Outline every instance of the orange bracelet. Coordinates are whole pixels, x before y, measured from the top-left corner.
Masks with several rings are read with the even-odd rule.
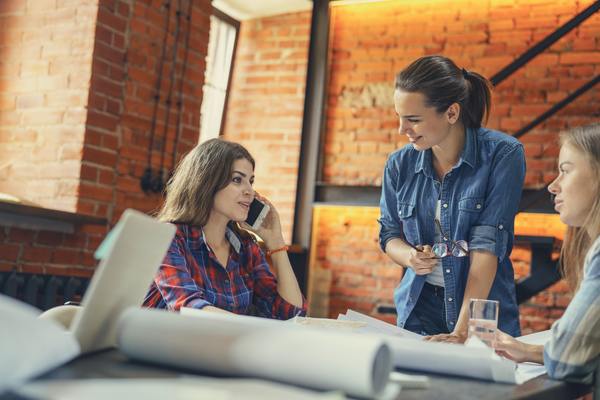
[[[275,249],[266,251],[266,255],[270,257],[273,254],[277,252],[283,251],[287,251],[289,248],[289,246],[285,245],[285,246]]]

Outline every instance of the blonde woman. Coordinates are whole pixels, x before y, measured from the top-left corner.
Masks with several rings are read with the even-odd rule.
[[[553,324],[551,339],[544,346],[525,344],[504,333],[499,333],[497,340],[496,349],[498,353],[518,362],[532,361],[545,364],[549,376],[553,378],[586,383],[591,383],[594,369],[598,368],[600,360],[600,149],[600,123],[574,129],[561,135],[561,148],[559,158],[559,176],[549,185],[549,190],[554,196],[555,209],[559,212],[561,221],[569,226],[562,249],[561,264],[564,276],[575,293],[571,302],[560,319]]]
[[[219,139],[212,139],[199,145],[184,157],[167,186],[166,200],[158,215],[159,220],[174,223],[177,227],[177,233],[144,301],[145,306],[173,310],[188,307],[220,312],[254,315],[270,318],[285,319],[305,314],[306,306],[287,254],[277,210],[267,199],[258,195],[253,189],[255,161],[246,149],[238,144]],[[269,206],[271,210],[255,233],[263,239],[270,255],[276,276],[272,273],[261,249],[245,229],[251,229],[244,221],[247,217],[250,204],[256,196]]]

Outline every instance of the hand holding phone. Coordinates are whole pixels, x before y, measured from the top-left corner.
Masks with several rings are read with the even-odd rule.
[[[270,210],[269,206],[256,198],[255,197],[250,205],[248,215],[245,221],[254,231],[259,228]]]

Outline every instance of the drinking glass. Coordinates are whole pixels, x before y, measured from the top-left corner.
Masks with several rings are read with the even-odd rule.
[[[487,345],[493,348],[495,344],[495,340],[499,309],[499,302],[494,300],[475,299],[471,299],[469,305],[468,339],[475,335]]]

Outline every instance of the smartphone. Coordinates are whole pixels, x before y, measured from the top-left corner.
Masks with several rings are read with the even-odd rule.
[[[270,207],[256,198],[255,197],[250,205],[247,219],[244,221],[254,229],[258,229],[261,225],[264,219],[270,211]]]

